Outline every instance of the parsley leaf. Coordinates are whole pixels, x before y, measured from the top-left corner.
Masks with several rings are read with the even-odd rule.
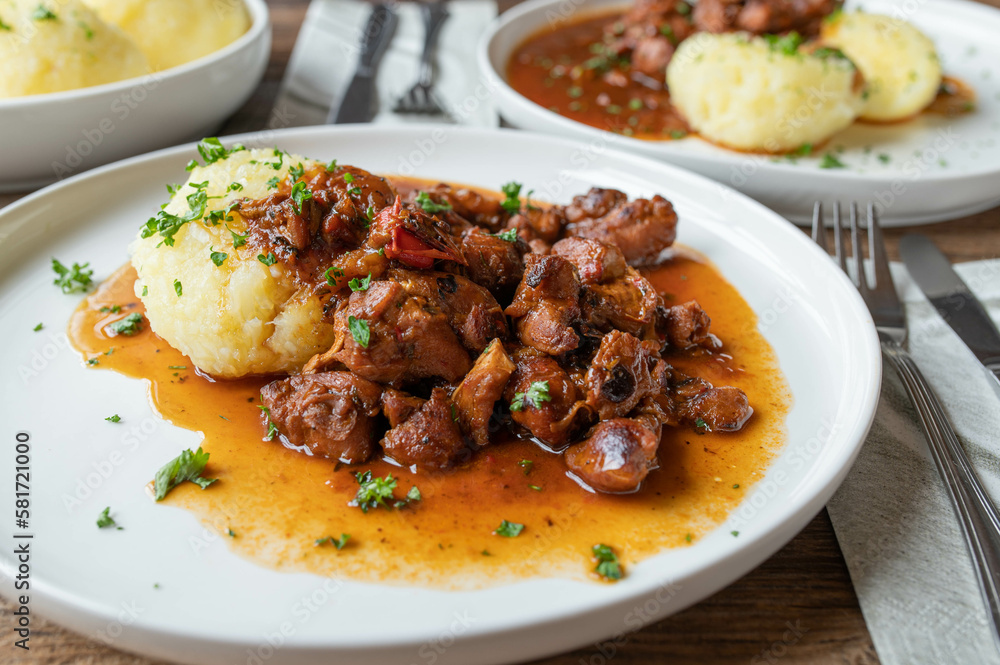
[[[226,158],[233,153],[246,150],[246,148],[240,144],[235,144],[232,149],[227,149],[217,137],[208,137],[199,142],[197,149],[204,161],[206,166]],[[187,170],[190,171],[199,164],[193,159],[188,165]]]
[[[368,322],[362,319],[358,319],[353,316],[348,316],[348,327],[355,342],[363,348],[368,348],[370,341],[370,330]]]
[[[156,474],[154,481],[154,493],[156,501],[160,501],[174,488],[186,481],[192,482],[205,489],[217,480],[201,477],[210,455],[199,447],[194,453],[189,449],[184,450],[180,455],[162,467]]]
[[[237,182],[232,182],[229,186],[227,191],[241,191],[245,188],[241,183]]]
[[[803,42],[802,36],[793,31],[784,35],[769,34],[761,36],[768,45],[771,51],[785,55],[795,55]]]
[[[501,202],[501,207],[506,211],[510,213],[515,214],[519,212],[521,207],[519,195],[522,188],[522,184],[513,181],[503,185],[501,189],[507,198]]]
[[[303,176],[305,171],[301,162],[300,162],[295,166],[289,168],[289,173],[290,177],[294,180],[298,180]]]
[[[840,161],[836,156],[831,153],[825,153],[818,167],[825,169],[846,168],[846,164]]]
[[[354,278],[350,280],[349,285],[352,292],[365,291],[369,289],[372,278],[371,272],[369,272],[368,276],[362,279]]]
[[[517,464],[524,469],[524,474],[527,475],[531,472],[534,462],[531,460],[523,459]]]
[[[335,266],[330,266],[324,273],[324,277],[326,281],[330,286],[337,287],[338,285],[337,279],[344,276],[344,271]]]
[[[422,495],[419,489],[414,485],[408,492],[406,496],[408,501],[422,501]]]
[[[699,416],[695,421],[695,425],[699,430],[703,430],[707,431],[709,429],[708,425],[706,421]]]
[[[31,19],[36,21],[51,20],[57,20],[57,15],[43,5],[43,4],[39,4],[31,15]]]
[[[276,176],[269,179],[266,183],[268,189],[277,189],[280,179]]]
[[[338,168],[336,159],[329,161],[325,166],[325,170],[328,172],[331,172]]]
[[[357,506],[366,513],[371,509],[381,506],[388,508],[386,501],[394,498],[393,493],[397,486],[397,480],[390,474],[383,478],[373,477],[371,471],[358,472],[355,476],[360,487],[355,497],[349,505]]]
[[[143,315],[137,312],[133,312],[125,317],[109,324],[108,328],[113,332],[120,335],[131,336],[136,334],[142,330],[141,324],[143,320]]]
[[[176,295],[180,298],[183,294],[183,287],[181,281],[177,279],[174,279],[173,285]]]
[[[509,538],[518,537],[524,529],[524,524],[510,522],[506,520],[502,520],[501,524],[494,532],[496,535]]]
[[[493,235],[507,242],[516,242],[518,238],[518,234],[517,229],[512,228],[507,230]]]
[[[227,528],[227,535],[232,538],[236,538],[236,534],[231,528]]]
[[[332,536],[325,538],[315,540],[315,546],[321,546],[325,544],[332,544],[338,551],[343,549],[346,545],[350,538],[350,534],[342,533],[339,539]]]
[[[93,282],[92,278],[93,270],[85,270],[89,267],[89,262],[85,263],[81,265],[74,262],[71,268],[68,268],[55,258],[52,258],[52,269],[59,276],[53,280],[53,284],[59,286],[64,294],[82,293],[87,291]]]
[[[440,212],[453,210],[453,206],[449,202],[443,201],[440,203],[433,201],[425,191],[418,191],[417,195],[414,202],[421,207],[425,213],[434,214]]]
[[[249,233],[244,235],[239,234],[233,231],[226,226],[232,237],[233,243],[233,248],[236,249],[245,245],[249,236]]]
[[[109,313],[115,314],[120,313],[121,309],[120,305],[115,304],[109,307],[105,305],[98,310],[102,313],[106,313],[111,312]]]
[[[33,329],[34,332],[38,332],[42,330],[44,326],[44,324],[42,323],[38,323]]]
[[[300,181],[301,182],[296,182],[291,191],[291,196],[296,214],[301,214],[301,205],[312,198],[312,194],[311,190],[307,189],[305,183]]]
[[[122,529],[110,515],[110,507],[106,507],[100,514],[96,522],[98,528],[116,527],[120,530]]]
[[[105,418],[105,420],[114,423],[119,423],[121,422],[121,418],[117,413],[113,415]]]
[[[269,252],[266,256],[262,254],[258,255],[257,259],[264,265],[269,267],[275,264],[277,260],[273,252]]]
[[[274,439],[274,437],[280,433],[275,423],[272,421],[270,411],[268,407],[264,405],[260,405],[257,407],[261,410],[265,417],[267,426],[267,431],[265,436],[265,440],[270,441]]]
[[[599,544],[592,547],[593,556],[599,561],[594,571],[599,575],[609,580],[618,580],[624,575],[618,558],[610,546]]]
[[[514,412],[524,411],[525,405],[533,406],[540,409],[542,402],[547,402],[551,401],[549,381],[533,382],[526,393],[522,392],[515,393],[514,399],[510,405],[510,410]]]
[[[210,255],[210,259],[217,267],[221,267],[228,257],[228,253],[212,251]]]

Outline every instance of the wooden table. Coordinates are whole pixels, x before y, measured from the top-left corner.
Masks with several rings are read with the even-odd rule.
[[[698,605],[629,636],[625,643],[596,645],[542,661],[547,665],[602,665],[612,660],[619,665],[649,665],[667,662],[712,665],[780,662],[784,665],[802,664],[840,664],[865,665],[879,663],[828,516],[825,509],[789,544],[750,574]],[[0,662],[13,656],[15,662],[33,665],[90,664],[115,665],[148,665],[151,661],[114,650],[35,617],[30,653],[12,653],[14,622],[9,604],[0,598]],[[249,102],[227,124],[220,134],[260,129],[267,116],[310,0],[268,0],[274,25],[272,55],[264,81]],[[1000,250],[1000,208],[959,220],[921,227],[955,262],[996,257]],[[903,231],[890,229],[886,234],[894,259],[896,243]],[[0,196],[0,208],[20,197]],[[514,4],[517,0],[499,0],[502,10]],[[1000,0],[990,0],[990,4],[1000,6]],[[794,626],[801,637],[789,631]]]

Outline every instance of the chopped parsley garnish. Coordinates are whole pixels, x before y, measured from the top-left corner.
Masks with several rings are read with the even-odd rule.
[[[531,484],[529,484],[529,488],[535,491],[542,491],[542,488],[538,486]]]
[[[370,341],[370,330],[368,322],[362,319],[359,319],[353,316],[348,316],[348,327],[355,342],[363,348],[368,348]]]
[[[762,35],[762,37],[768,45],[771,51],[785,55],[795,55],[803,42],[803,39],[799,33],[793,31],[784,35]]]
[[[345,173],[343,177],[343,179],[347,184],[351,184],[353,183],[355,179],[352,173]]]
[[[433,201],[425,191],[418,191],[415,201],[415,203],[421,207],[424,212],[431,214],[452,210],[453,207],[447,200],[440,203]]]
[[[510,405],[510,411],[515,412],[523,411],[526,404],[540,409],[542,402],[547,402],[551,401],[551,397],[549,393],[549,382],[547,381],[534,382],[530,385],[527,392],[520,392],[516,393],[514,399]]]
[[[733,537],[738,537],[739,533],[739,531],[734,531],[736,530],[730,532]]]
[[[189,368],[185,365],[171,365],[167,368],[173,370],[185,370]]]
[[[122,529],[110,515],[110,507],[106,507],[100,514],[96,522],[98,528],[115,527],[119,530]]]
[[[825,169],[846,168],[846,165],[842,162],[834,155],[828,152],[824,154],[819,166],[821,168]]]
[[[534,462],[531,460],[523,459],[517,464],[524,469],[524,474],[527,475],[531,472]]]
[[[174,279],[173,285],[176,295],[180,298],[183,294],[183,287],[181,281],[177,279]]]
[[[705,420],[698,416],[695,421],[695,426],[700,430],[708,430],[708,425]]]
[[[598,563],[595,569],[596,574],[609,580],[618,580],[624,575],[618,558],[610,546],[599,544],[592,547],[592,552]]]
[[[371,471],[358,472],[355,477],[360,486],[356,496],[350,504],[361,508],[362,512],[367,513],[369,509],[377,508],[378,506],[389,507],[386,501],[394,498],[393,493],[397,486],[397,480],[390,474],[383,478],[373,477]]]
[[[228,257],[228,254],[224,252],[220,252],[212,251],[210,254],[210,259],[217,267],[221,267]]]
[[[36,21],[51,20],[57,20],[57,15],[43,5],[43,4],[39,4],[31,15],[31,19]]]
[[[688,533],[685,537],[685,541],[689,543],[692,542],[693,536],[692,538],[692,534]]]
[[[86,270],[89,266],[89,262],[85,263],[81,265],[74,262],[71,268],[68,268],[55,258],[52,258],[52,269],[58,276],[52,281],[55,285],[59,286],[64,294],[82,293],[87,291],[93,282],[92,278],[93,270]]]
[[[264,265],[269,267],[275,264],[277,260],[273,252],[269,252],[266,256],[262,254],[258,255],[257,259]]]
[[[795,150],[793,154],[800,156],[807,156],[811,154],[813,150],[813,143],[803,143],[799,148]]]
[[[12,31],[12,27],[4,22],[1,18],[0,21],[0,30],[8,31]]]
[[[131,336],[136,334],[142,330],[141,324],[143,320],[143,314],[134,312],[110,324],[108,328],[113,332],[120,335]]]
[[[77,25],[84,31],[85,39],[92,40],[94,36],[94,31],[85,22],[81,21],[77,21]]]
[[[846,55],[838,48],[828,47],[819,47],[812,51],[811,55],[824,59],[841,59],[850,62]]]
[[[520,211],[521,205],[519,196],[522,188],[522,184],[513,181],[503,185],[501,189],[507,198],[501,202],[501,207],[506,211],[512,214],[516,214]]]
[[[144,297],[148,295],[148,286],[146,285],[144,285],[141,294],[142,297]]]
[[[506,520],[502,520],[501,524],[494,532],[496,535],[509,538],[518,537],[524,529],[524,524],[510,522]]]
[[[371,272],[369,272],[368,276],[362,279],[354,278],[350,280],[349,285],[352,292],[365,291],[369,289],[372,278]]]
[[[321,546],[327,544],[333,545],[338,551],[343,549],[346,545],[350,538],[350,534],[342,533],[339,539],[332,536],[325,538],[315,540],[315,546]]]
[[[227,226],[226,228],[230,233],[232,237],[233,244],[233,248],[236,249],[245,245],[249,237],[249,233],[244,235],[239,234],[233,231]]]
[[[236,533],[230,528],[227,528],[227,536],[234,538],[236,537]]]
[[[877,156],[877,157],[880,162],[884,164],[888,164],[891,160],[891,158],[889,154],[882,153]]]
[[[312,194],[311,190],[307,189],[304,182],[296,182],[291,191],[291,197],[296,214],[301,214],[301,205],[312,198]]]
[[[284,152],[277,148],[275,148],[273,152],[274,156],[278,157],[278,161],[274,163],[266,163],[269,165],[276,171],[282,169],[284,162]]]
[[[33,329],[34,332],[38,332],[42,330],[44,326],[44,324],[42,323],[38,323]]]
[[[187,481],[193,482],[203,489],[205,489],[217,480],[201,477],[210,455],[199,447],[194,453],[189,449],[184,450],[180,455],[162,467],[156,474],[154,481],[154,495],[156,501],[161,501],[174,488]]]
[[[197,149],[206,166],[226,158],[233,153],[246,150],[245,147],[239,144],[234,145],[232,149],[227,149],[217,137],[208,137],[199,142]],[[196,160],[191,160],[185,169],[190,171],[199,165]]]
[[[192,184],[196,191],[186,197],[190,211],[182,216],[169,213],[162,209],[153,217],[149,219],[141,230],[140,237],[144,239],[158,233],[163,239],[160,244],[173,247],[175,241],[174,237],[178,230],[187,223],[200,219],[204,216],[209,198],[205,190],[207,183]]]
[[[289,169],[289,175],[293,180],[297,180],[303,176],[305,171],[301,162],[299,162],[297,166],[291,167]]]
[[[629,101],[629,109],[635,111],[640,110],[644,107],[644,103],[640,98],[634,98]]]
[[[325,166],[325,168],[327,172],[331,172],[338,168],[336,159],[329,161]]]
[[[414,485],[409,491],[406,496],[408,501],[422,501],[422,495],[419,489]]]
[[[223,209],[210,211],[207,218],[207,222],[214,226],[224,221],[233,221],[233,217],[229,214],[233,209],[239,205],[239,201],[234,201],[225,208]]]
[[[117,413],[113,415],[105,418],[105,420],[114,423],[119,423],[121,422],[121,418]]]
[[[109,313],[116,314],[121,312],[121,306],[116,304],[109,307],[105,305],[98,310],[102,313],[106,313],[111,312]]]
[[[731,487],[733,487],[733,489],[737,489],[741,486],[739,484],[735,484]]]
[[[264,405],[259,405],[258,407],[264,415],[266,420],[267,430],[265,437],[265,440],[270,441],[274,439],[278,435],[279,431],[275,423],[272,421],[270,411],[268,407]]]
[[[338,286],[337,279],[344,276],[344,271],[335,266],[331,266],[325,271],[324,276],[326,281],[329,285],[334,287]]]
[[[228,191],[242,191],[244,188],[242,184],[238,182],[234,182],[229,185],[227,192]]]
[[[518,233],[516,228],[512,228],[505,231],[499,233],[493,234],[497,237],[507,242],[516,242],[518,238]]]
[[[99,360],[96,358],[91,358],[86,361],[86,362],[88,366],[95,366],[99,364]]]

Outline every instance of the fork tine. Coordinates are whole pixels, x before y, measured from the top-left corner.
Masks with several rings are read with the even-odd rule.
[[[870,245],[869,251],[874,267],[874,285],[876,289],[880,289],[887,285],[894,285],[889,267],[889,261],[881,228],[878,222],[876,211],[873,203],[869,203],[867,211],[869,241]]]
[[[841,269],[851,278],[851,274],[848,269],[846,261],[846,253],[843,244],[843,230],[841,220],[841,212],[839,202],[835,202],[833,209],[834,231],[834,237],[835,257]]]
[[[824,252],[829,253],[827,238],[823,218],[822,202],[817,201],[814,206],[812,226],[812,238],[816,243]]]
[[[855,282],[863,298],[867,303],[870,293],[865,264],[864,249],[861,238],[858,209],[857,202],[852,202],[850,208],[850,217],[852,248],[852,253],[856,278]]]

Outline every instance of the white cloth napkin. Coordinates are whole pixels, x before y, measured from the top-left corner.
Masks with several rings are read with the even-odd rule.
[[[871,433],[846,481],[827,506],[878,655],[884,665],[963,664],[1000,663],[1000,656],[993,644],[987,612],[976,583],[971,560],[941,478],[933,464],[914,410],[893,370],[887,365],[884,372],[882,398]],[[942,401],[950,419],[995,504],[1000,497],[1000,401],[975,358],[932,307],[901,265],[893,265],[893,274],[906,305],[910,334],[910,348],[915,360]],[[957,271],[983,303],[995,321],[1000,319],[1000,260],[958,264]]]
[[[324,124],[331,105],[339,100],[355,71],[359,40],[371,10],[371,4],[358,0],[313,0],[299,33],[274,109],[272,125],[283,127]],[[477,41],[498,12],[494,0],[462,0],[446,5],[450,15],[442,27],[436,51],[437,75],[434,86],[439,100],[455,123],[474,126],[498,126],[499,118],[486,83],[479,74],[476,59]],[[396,101],[416,80],[424,39],[424,28],[420,9],[415,2],[395,4],[398,21],[393,37],[377,71],[378,111],[372,123],[392,124],[442,122],[441,118],[416,115],[404,116],[391,113]]]

